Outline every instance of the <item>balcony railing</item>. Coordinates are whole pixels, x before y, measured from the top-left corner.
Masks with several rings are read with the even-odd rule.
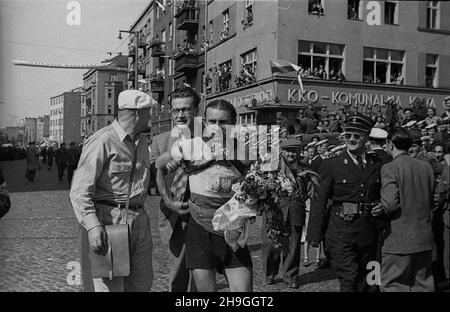
[[[175,55],[175,68],[174,66],[175,71],[182,72],[186,72],[194,70],[196,70],[199,64],[199,56],[197,52],[193,51],[183,51],[185,52],[180,52]]]
[[[165,55],[164,47],[162,46],[166,43],[165,42],[158,39],[154,39],[150,41],[151,57],[160,57]]]
[[[150,82],[150,86],[151,92],[164,92],[164,86],[165,80],[163,75],[161,74],[153,74],[148,77],[148,81]]]
[[[194,2],[190,4],[188,3],[184,3],[180,5],[177,9],[175,16],[177,19],[177,30],[194,30],[198,28],[199,24],[199,13],[200,9],[195,4]]]

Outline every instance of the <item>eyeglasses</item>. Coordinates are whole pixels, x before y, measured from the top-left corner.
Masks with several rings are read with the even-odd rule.
[[[191,113],[191,109],[189,108],[183,108],[179,109],[173,109],[172,112],[173,115],[180,115],[178,114],[182,113],[182,115],[189,115]]]
[[[359,141],[361,139],[361,135],[356,133],[346,133],[344,136],[344,137],[346,140],[350,140],[353,136],[355,140]]]

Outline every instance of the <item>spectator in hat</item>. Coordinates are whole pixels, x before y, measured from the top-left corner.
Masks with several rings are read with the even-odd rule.
[[[97,131],[84,144],[78,168],[74,174],[70,192],[70,200],[76,216],[82,226],[81,253],[81,268],[85,290],[107,292],[147,292],[151,289],[153,278],[152,253],[153,246],[150,225],[150,220],[143,206],[146,199],[150,177],[150,159],[148,141],[140,134],[148,128],[151,121],[151,108],[158,103],[147,94],[137,90],[126,90],[121,92],[118,97],[118,117],[109,125]],[[89,249],[93,253],[103,256],[108,252],[107,230],[106,226],[120,223],[129,225],[129,256],[130,272],[128,276],[108,278],[91,278],[90,273],[90,262]],[[120,248],[116,256],[120,256],[121,252],[126,253],[125,249],[120,250],[122,246],[116,246]]]
[[[288,251],[283,254],[282,269],[284,281],[289,288],[298,288],[299,286],[297,279],[299,271],[300,257],[300,253],[301,249],[300,242],[303,227],[305,220],[305,202],[296,194],[289,197],[281,199],[280,206],[285,217],[285,223],[289,233],[288,242]],[[274,248],[273,243],[267,236],[267,230],[263,224],[262,231],[262,253],[263,265],[266,278],[266,282],[269,286],[274,283],[274,278],[278,273],[281,260],[282,252],[281,248]],[[280,143],[281,152],[281,156],[284,160],[287,166],[287,170],[294,176],[298,174],[303,166],[300,162],[298,156],[301,143],[298,139],[287,139]],[[288,177],[291,174],[287,173]]]
[[[58,169],[58,180],[63,182],[63,178],[64,172],[67,166],[67,151],[66,144],[63,142],[57,150],[55,156],[55,162]]]
[[[372,129],[369,136],[370,147],[370,151],[376,155],[383,163],[386,163],[392,160],[392,159],[387,153],[384,149],[383,146],[385,144],[387,137],[388,133],[384,130],[379,128],[372,128]]]

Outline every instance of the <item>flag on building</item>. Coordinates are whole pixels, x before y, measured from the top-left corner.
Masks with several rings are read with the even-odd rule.
[[[299,67],[299,66],[284,60],[278,60],[274,61],[270,60],[270,63],[272,74],[277,72],[282,73],[284,74],[289,73],[294,71],[297,72],[297,80],[298,80],[301,91],[303,92],[303,86],[301,74],[301,67]]]
[[[166,11],[166,7],[158,1],[155,0],[156,4],[163,10],[164,13]]]

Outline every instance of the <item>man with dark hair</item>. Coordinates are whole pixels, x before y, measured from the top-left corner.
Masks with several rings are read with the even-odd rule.
[[[159,189],[161,196],[159,219],[159,229],[162,242],[169,247],[169,264],[170,268],[169,281],[169,291],[174,292],[179,292],[194,291],[195,286],[189,272],[185,267],[185,234],[187,225],[189,218],[189,214],[181,214],[174,211],[175,210],[181,211],[187,204],[174,203],[168,200],[164,201],[166,195],[168,199],[170,194],[164,193],[164,190]],[[174,129],[155,136],[152,142],[150,160],[153,168],[156,173],[155,163],[156,159],[161,155],[170,150],[172,145],[182,134],[184,129],[188,128],[193,136],[194,117],[198,117],[200,98],[196,91],[188,87],[175,89],[170,98],[170,102],[172,110],[172,118]],[[175,174],[171,173],[166,176],[166,189],[170,190]],[[188,199],[189,195],[187,190],[182,201]],[[167,207],[167,205],[176,205],[176,207]]]
[[[363,115],[358,113],[350,116],[345,128],[345,136],[346,150],[338,156],[323,160],[318,171],[321,182],[317,198],[312,200],[310,216],[308,227],[307,240],[312,243],[312,247],[318,247],[324,233],[326,238],[326,249],[329,254],[331,264],[337,275],[340,285],[340,290],[350,292],[371,290],[366,282],[367,264],[376,259],[377,235],[377,226],[375,220],[370,214],[370,210],[379,199],[380,177],[379,173],[381,162],[377,157],[366,152],[366,144],[369,138],[369,133],[374,125],[374,121]],[[331,198],[333,204],[329,207],[328,202]],[[323,222],[329,214],[329,222]]]
[[[381,204],[372,209],[372,215],[381,217],[382,216],[389,221],[388,229],[385,233],[382,249],[381,280],[381,290],[388,292],[399,292],[434,291],[434,285],[432,271],[432,259],[433,237],[431,222],[431,205],[433,198],[433,188],[434,180],[432,168],[428,163],[410,157],[407,153],[413,141],[407,131],[402,128],[396,128],[387,137],[387,151],[393,157],[393,161],[384,165],[381,169]]]
[[[404,120],[403,118],[402,126],[406,125],[409,122],[413,120],[412,111],[412,109],[410,108],[406,108],[403,110],[404,116]]]
[[[163,172],[187,168],[181,171],[189,181],[190,194],[189,209],[190,217],[186,233],[186,268],[190,269],[194,278],[197,289],[202,292],[217,291],[216,272],[225,274],[231,292],[247,292],[252,291],[252,260],[248,246],[235,244],[233,249],[225,239],[226,232],[214,229],[212,220],[217,209],[228,202],[233,196],[232,185],[245,173],[248,162],[240,159],[236,142],[234,142],[234,149],[228,145],[230,137],[223,143],[223,136],[218,133],[226,134],[227,126],[234,126],[237,114],[234,107],[230,102],[219,99],[208,103],[205,108],[205,123],[206,127],[203,138],[195,137],[193,139],[181,138],[174,143],[170,151],[157,158],[156,165],[158,172],[158,177],[163,176]],[[180,209],[176,209],[177,204],[183,204],[177,195],[184,187],[180,183],[174,191],[173,200],[164,195],[164,201],[170,207],[176,207],[173,211],[183,213]],[[191,151],[198,149],[203,152],[200,163],[192,159]],[[226,148],[231,148],[230,152],[234,152],[233,160],[224,160]],[[158,186],[164,187],[164,179],[158,180]],[[174,182],[178,179],[176,175]],[[165,194],[165,189],[161,194]]]

